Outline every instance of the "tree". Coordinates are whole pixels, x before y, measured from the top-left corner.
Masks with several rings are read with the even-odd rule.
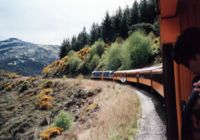
[[[120,32],[120,36],[124,39],[126,39],[128,36],[129,27],[128,22],[129,17],[128,13],[124,12],[121,25]]]
[[[103,38],[106,43],[110,43],[110,42],[114,41],[114,29],[113,29],[111,17],[110,17],[108,12],[107,12],[105,17],[102,23],[102,34]]]
[[[92,44],[96,41],[101,38],[101,29],[99,25],[95,23],[93,23],[91,28],[90,35],[90,44]]]
[[[148,22],[147,11],[147,0],[141,0],[140,7],[140,22],[146,22],[144,23]]]
[[[78,47],[77,40],[76,36],[73,36],[71,40],[71,46],[74,51],[78,50]]]
[[[132,33],[130,37],[129,37],[127,41],[128,41],[126,48],[128,50],[126,50],[130,55],[130,60],[132,60],[131,64],[131,68],[140,68],[145,66],[150,63],[150,59],[152,54],[151,49],[151,41],[149,37],[145,35],[146,34],[139,31],[135,31],[137,32]]]
[[[82,32],[79,33],[77,38],[76,39],[75,48],[72,48],[76,51],[79,51],[81,49],[87,44],[89,44],[89,36],[86,31],[86,30],[85,26],[82,31]]]
[[[59,53],[60,59],[61,59],[66,56],[71,49],[72,49],[70,44],[70,40],[68,39],[64,39],[61,46],[60,51],[60,55]]]
[[[147,7],[147,11],[148,23],[152,23],[152,25],[155,21],[156,17],[156,9],[155,11],[156,7],[155,4],[155,0],[149,0],[148,3]]]
[[[130,11],[129,25],[129,26],[139,23],[140,18],[139,14],[139,10],[138,3],[139,2],[135,1]]]
[[[110,70],[117,70],[121,65],[121,58],[120,54],[122,51],[123,47],[121,47],[121,44],[115,43],[113,43],[110,48],[108,48],[104,55],[104,57],[102,56],[103,57],[102,60],[103,58],[102,62],[104,62],[105,68],[105,69]]]
[[[120,32],[121,28],[123,15],[121,7],[120,6],[116,12],[116,14],[117,15],[113,16],[113,22],[114,32],[115,30],[114,34],[115,32],[115,38],[119,36],[120,36]]]
[[[140,22],[150,23],[154,23],[154,22],[156,15],[155,8],[155,4],[154,0],[148,0],[150,1],[144,0],[142,0],[140,4],[140,12],[141,16],[140,18]]]

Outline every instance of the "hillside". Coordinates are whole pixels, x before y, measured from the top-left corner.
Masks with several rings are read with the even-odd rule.
[[[35,44],[28,42],[26,42],[16,38],[12,38],[2,41],[0,41],[0,69],[3,69],[9,71],[16,72],[23,75],[33,75],[40,74],[43,67],[49,64],[53,61],[57,59],[58,59],[59,46],[53,45],[41,45]]]
[[[85,47],[78,51],[70,51],[66,56],[59,60],[55,61],[43,69],[43,76],[46,77],[64,77],[62,76],[74,77],[80,74],[85,75],[91,74],[92,71],[97,70],[124,70],[131,69],[140,68],[156,64],[161,63],[161,59],[160,42],[159,37],[157,37],[152,33],[147,34],[142,31],[134,31],[125,41],[121,38],[117,38],[115,42],[111,44],[108,44],[101,40],[96,41],[95,43],[89,46],[85,46]]]
[[[140,105],[138,97],[134,94],[131,88],[123,87],[115,83],[98,81],[85,80],[80,77],[77,79],[42,79],[38,77],[24,77],[11,73],[0,71],[0,139],[14,139],[18,140],[37,139],[49,139],[49,137],[56,137],[56,139],[66,139],[73,140],[71,139],[87,140],[99,138],[104,139],[114,139],[118,138],[125,139],[132,139],[137,131],[137,121],[140,115]],[[53,127],[57,124],[56,122],[63,119],[68,119],[70,129],[64,130],[59,127]],[[59,118],[59,114],[63,113],[61,111],[65,112],[71,116],[66,118],[64,117]]]

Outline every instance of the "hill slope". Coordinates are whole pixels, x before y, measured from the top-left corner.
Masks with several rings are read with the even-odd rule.
[[[58,139],[69,139],[76,138],[80,140],[87,140],[101,138],[104,140],[112,137],[114,139],[118,137],[125,139],[129,136],[133,138],[137,131],[137,121],[140,115],[140,105],[138,97],[134,94],[132,88],[123,87],[112,82],[85,80],[80,78],[78,79],[45,79],[29,77],[21,77],[11,73],[5,73],[1,70],[0,73],[0,139],[14,139],[18,140],[25,139],[41,139],[41,132],[42,132],[53,126],[58,114],[62,110],[69,113],[73,116],[73,127],[69,130],[63,131],[61,135],[55,138]]]
[[[55,45],[40,45],[27,42],[21,40],[16,38],[12,38],[2,41],[0,41],[0,69],[8,70],[9,71],[16,72],[23,75],[33,75],[38,74],[40,73],[42,68],[58,58],[59,47]]]

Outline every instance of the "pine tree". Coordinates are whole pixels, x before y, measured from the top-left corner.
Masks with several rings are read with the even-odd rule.
[[[131,24],[132,25],[139,23],[140,18],[139,14],[139,10],[138,3],[139,2],[135,1],[130,11],[129,25],[131,28]]]
[[[145,0],[142,0],[140,4],[140,12],[141,16],[140,18],[140,22],[150,23],[154,23],[155,17],[156,17],[155,8],[155,4],[154,0],[147,0],[149,1]]]
[[[126,39],[128,36],[129,27],[128,22],[129,17],[128,13],[124,12],[121,25],[120,36],[121,37],[124,39]]]
[[[124,10],[124,14],[126,14],[128,20],[129,20],[131,12],[130,8],[128,6],[128,4]]]
[[[123,15],[121,7],[120,6],[116,12],[116,14],[117,15],[113,16],[113,24],[114,30],[115,36],[114,34],[115,37],[120,36],[120,32],[121,28]]]
[[[70,44],[70,40],[68,39],[64,39],[61,46],[60,51],[60,55],[59,53],[60,59],[61,59],[66,56],[71,49],[72,49]]]
[[[147,0],[141,0],[140,7],[140,22],[144,22],[147,23],[148,22],[147,11]]]
[[[98,39],[103,40],[102,31],[102,27],[98,25],[97,31],[98,33],[98,38],[97,36],[98,40],[100,40]]]
[[[71,44],[72,50],[76,51],[76,49],[77,51],[79,47],[77,41],[77,37],[75,36],[73,36],[71,40]]]
[[[155,6],[155,0],[149,0],[148,3],[146,12],[147,12],[148,21],[146,22],[153,24],[155,22],[156,16],[156,9],[155,11],[156,7],[155,8],[156,4]]]
[[[106,43],[110,43],[110,42],[114,41],[114,29],[113,29],[111,17],[110,17],[108,12],[107,11],[105,18],[102,23],[102,35],[103,39]]]
[[[96,23],[93,23],[91,28],[90,35],[90,44],[92,44],[96,41],[101,38],[101,30],[100,26]]]
[[[76,46],[74,50],[77,51],[78,51],[83,48],[86,44],[89,44],[89,36],[86,31],[86,30],[85,26],[82,31],[82,32],[79,33],[77,39]]]

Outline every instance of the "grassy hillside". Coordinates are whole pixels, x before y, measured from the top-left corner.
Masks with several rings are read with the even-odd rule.
[[[22,77],[12,73],[6,73],[0,70],[0,139],[40,139],[44,140],[56,137],[56,139],[66,139],[73,140],[77,139],[82,140],[88,140],[92,139],[99,140],[106,140],[104,139],[113,140],[132,139],[137,131],[137,122],[140,116],[140,103],[138,97],[133,92],[132,88],[128,87],[123,87],[117,84],[110,82],[84,80],[80,77],[77,79],[43,79],[39,77]]]
[[[111,44],[107,44],[100,40],[96,41],[93,45],[84,47],[84,48],[77,52],[71,51],[65,57],[60,60],[54,62],[48,66],[43,69],[44,76],[49,77],[61,77],[65,75],[72,76],[76,76],[80,74],[86,75],[91,73],[94,70],[121,70],[139,68],[151,65],[155,63],[161,63],[160,44],[159,37],[157,37],[152,33],[147,34],[141,31],[134,31],[125,41],[121,38],[117,38],[115,42]]]

